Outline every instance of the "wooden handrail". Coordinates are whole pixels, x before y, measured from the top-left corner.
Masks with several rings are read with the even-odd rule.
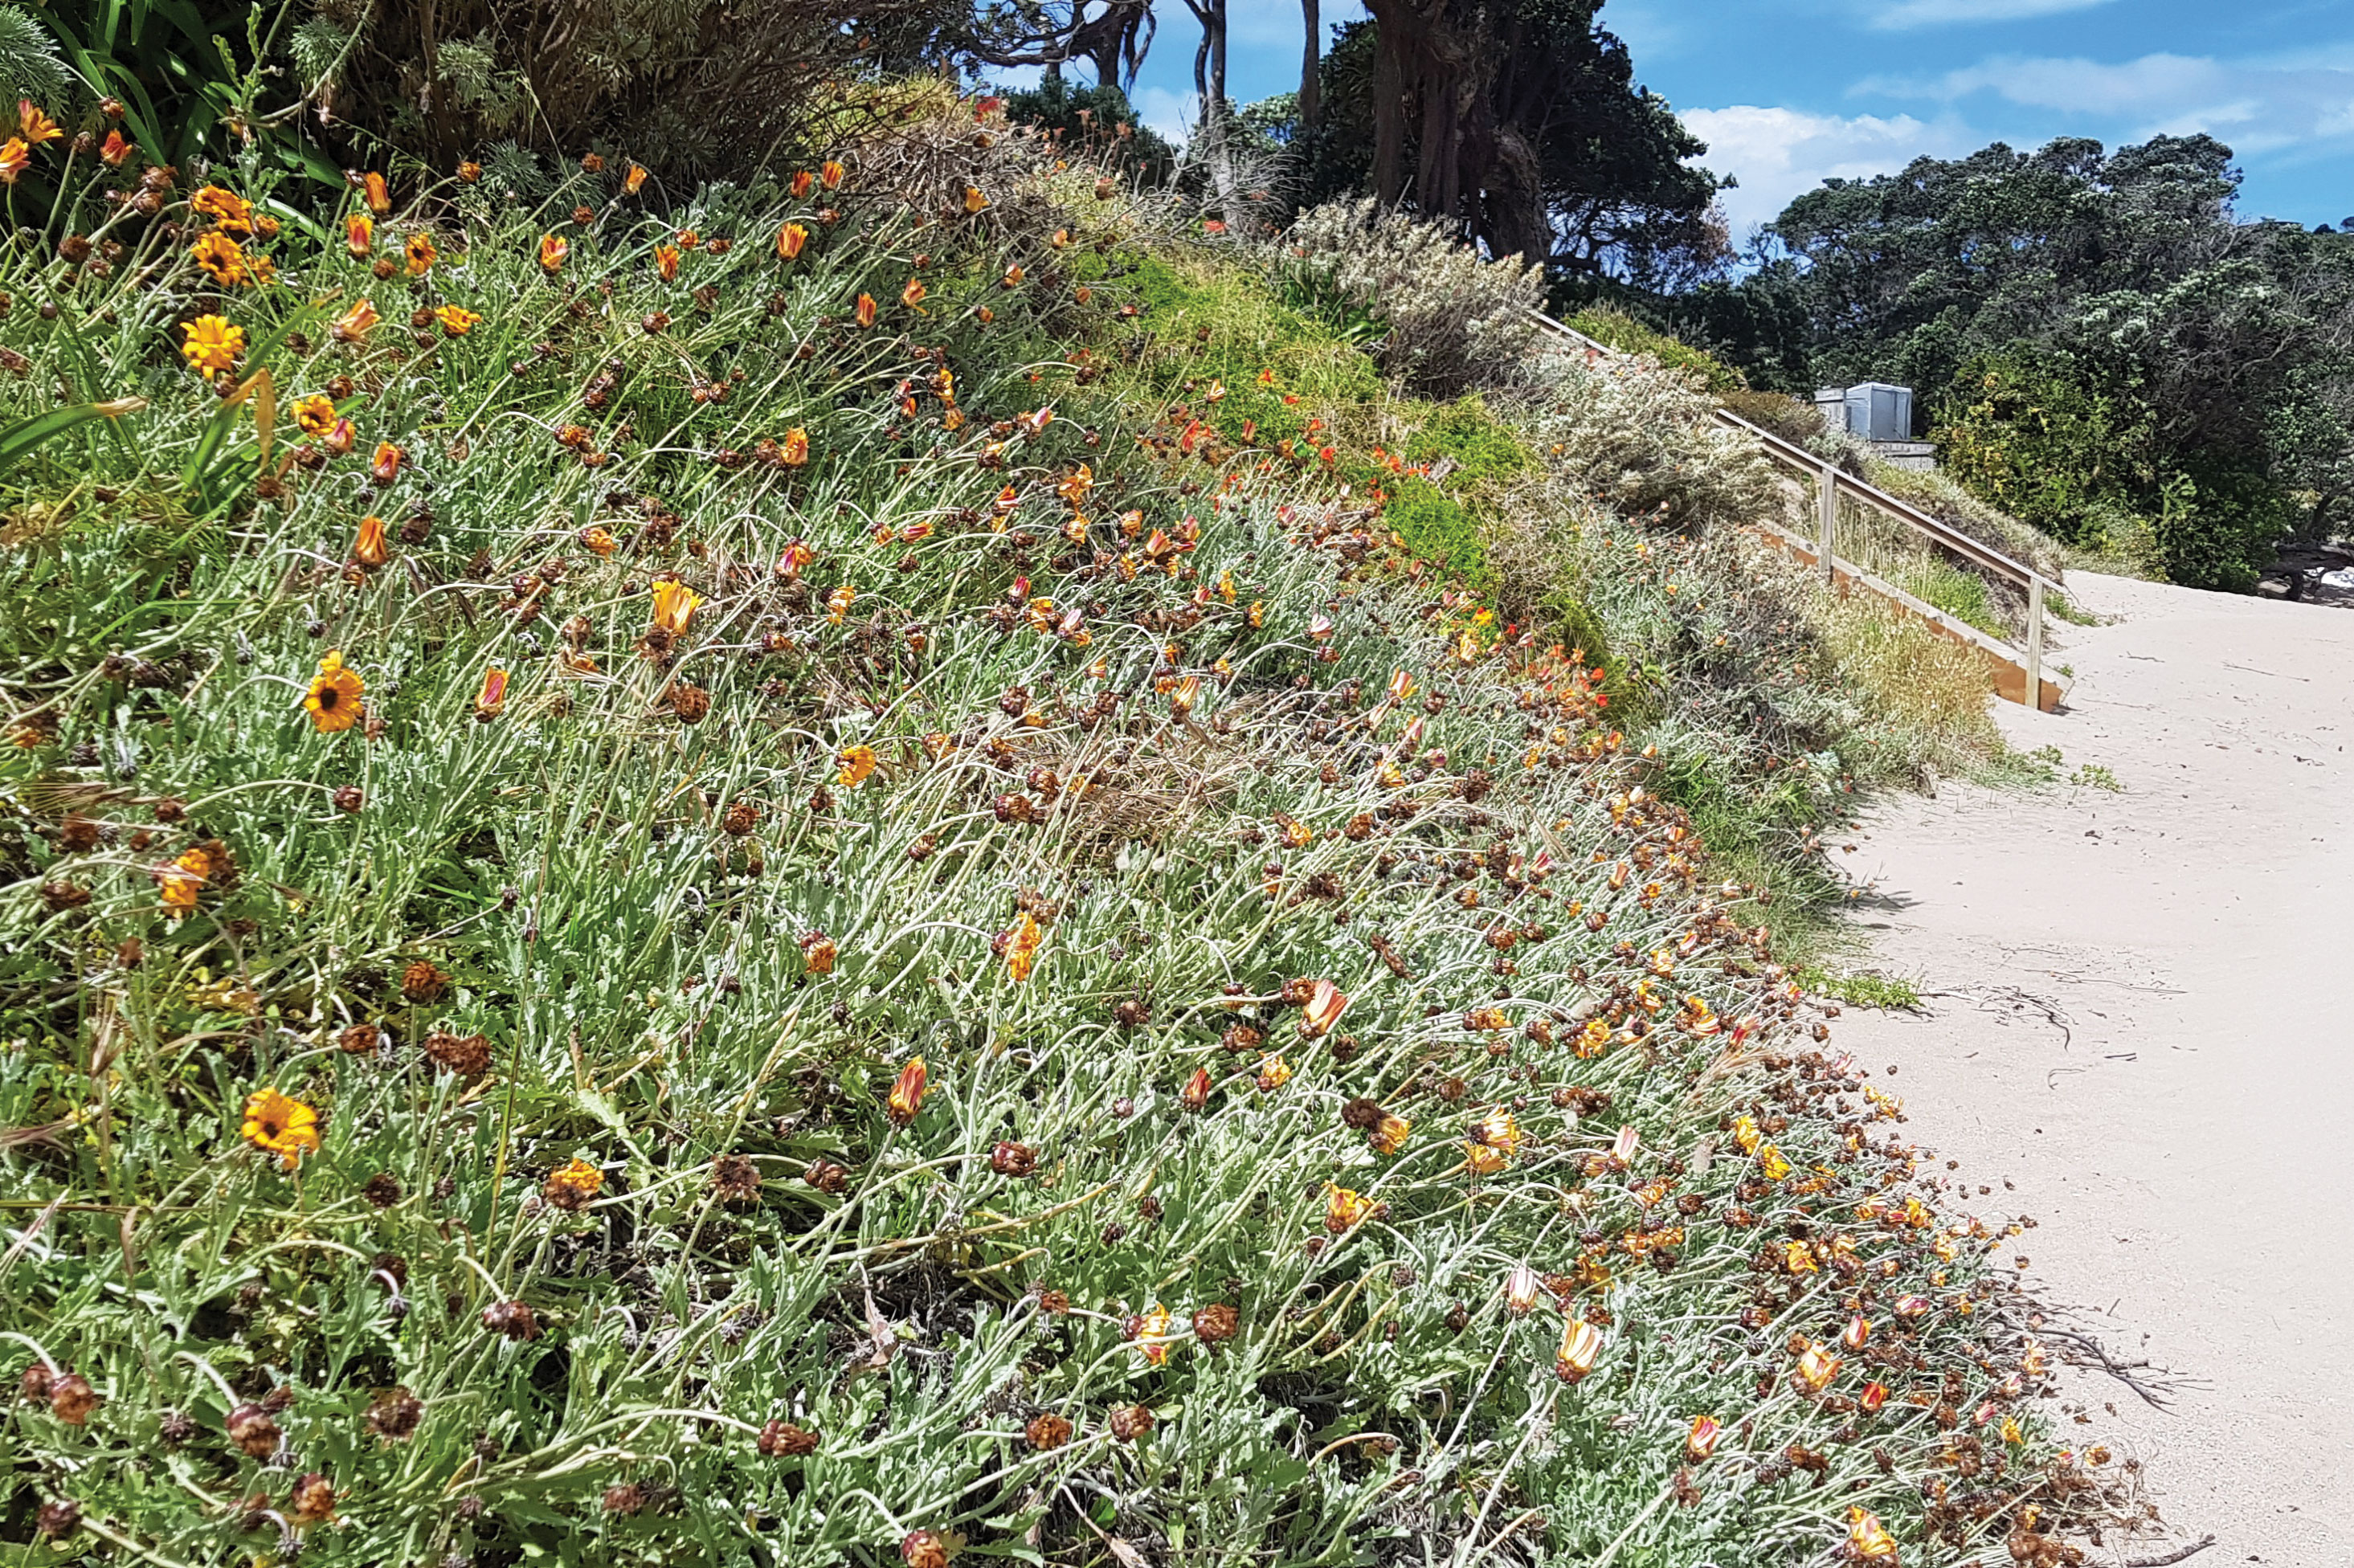
[[[1743,432],[1757,441],[1767,456],[1810,477],[1818,484],[1820,538],[1815,553],[1828,581],[1839,580],[1839,559],[1835,552],[1836,499],[1840,493],[1909,527],[1932,545],[2021,588],[2027,602],[2027,641],[2019,661],[2025,676],[2025,702],[2041,708],[2045,591],[2062,585],[1926,512],[1846,471],[1834,461],[1718,407],[1712,410],[1715,424]],[[1623,353],[1533,309],[1529,313],[1544,327],[1581,346],[1590,357],[1620,358]],[[1879,581],[1862,573],[1855,580]]]

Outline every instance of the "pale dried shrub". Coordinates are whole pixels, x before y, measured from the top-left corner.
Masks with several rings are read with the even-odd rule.
[[[1782,504],[1776,471],[1753,439],[1712,423],[1713,401],[1688,375],[1635,356],[1587,364],[1576,356],[1552,354],[1536,362],[1522,416],[1533,440],[1559,471],[1595,499],[1647,526],[1683,529],[1724,523],[1748,523],[1778,514]]]
[[[1376,353],[1384,371],[1412,392],[1429,397],[1451,397],[1474,388],[1501,389],[1521,384],[1539,329],[1531,313],[1543,302],[1543,269],[1511,260],[1492,263],[1480,258],[1452,228],[1385,209],[1368,198],[1322,206],[1301,216],[1282,240],[1287,257],[1323,273],[1345,301],[1377,316],[1389,328]]]

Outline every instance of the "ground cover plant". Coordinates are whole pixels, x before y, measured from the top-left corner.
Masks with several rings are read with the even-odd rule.
[[[1391,526],[1411,481],[1474,518],[1444,458],[1500,486],[1568,443],[1469,406],[1395,404],[1348,338],[1285,326],[1260,364],[1193,309],[1289,323],[1281,279],[1186,249],[1121,187],[928,85],[885,94],[874,134],[802,169],[652,212],[626,158],[583,160],[533,200],[479,168],[366,175],[326,220],[273,200],[262,170],[149,168],[101,122],[24,138],[68,192],[40,241],[12,239],[0,333],[6,496],[0,995],[0,1339],[15,1356],[0,1541],[37,1562],[605,1563],[1940,1562],[1974,1546],[2043,1563],[2101,1488],[2034,1414],[2046,1357],[1988,1257],[2005,1237],[1936,1212],[1883,1094],[1775,958],[1766,909],[1664,793],[1681,742],[1765,714],[1734,694],[1736,633],[1800,685],[1795,624],[1716,584],[1700,531],[1649,534],[1592,499],[1558,515],[1557,621],[1495,612],[1531,541]],[[1840,767],[1777,755],[1818,800]]]

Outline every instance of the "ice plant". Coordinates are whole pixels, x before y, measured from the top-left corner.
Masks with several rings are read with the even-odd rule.
[[[192,368],[207,376],[231,373],[246,346],[245,330],[217,314],[205,314],[183,325],[184,340],[181,351]]]
[[[365,685],[357,673],[346,667],[340,651],[331,651],[323,657],[302,705],[309,715],[318,733],[335,733],[349,729],[359,718]]]
[[[318,1151],[323,1146],[315,1109],[272,1088],[265,1088],[251,1095],[245,1103],[241,1132],[244,1139],[258,1149],[279,1157],[287,1171],[295,1171],[303,1153]]]
[[[910,1059],[899,1073],[887,1097],[886,1113],[895,1125],[905,1127],[913,1121],[918,1113],[928,1087],[928,1071],[924,1058],[917,1056]]]

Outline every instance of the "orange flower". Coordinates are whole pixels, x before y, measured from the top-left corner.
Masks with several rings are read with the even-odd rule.
[[[1569,1323],[1556,1354],[1555,1374],[1565,1383],[1575,1383],[1588,1373],[1596,1363],[1604,1342],[1601,1333],[1590,1323],[1578,1319]]]
[[[810,972],[819,974],[830,973],[833,969],[838,956],[837,945],[822,931],[812,930],[800,938],[800,945]]]
[[[1836,1376],[1842,1363],[1840,1358],[1831,1354],[1819,1345],[1809,1342],[1799,1356],[1797,1372],[1798,1379],[1809,1391],[1819,1393],[1828,1386]]]
[[[829,624],[839,627],[843,624],[856,596],[856,590],[845,583],[830,591],[827,600],[827,618]]]
[[[62,132],[54,121],[28,100],[19,99],[19,127],[22,139],[30,146],[37,147],[62,136]]]
[[[975,215],[985,209],[990,204],[985,195],[978,187],[967,186],[963,194],[963,209],[969,215]]]
[[[323,436],[333,428],[336,417],[332,400],[323,395],[313,395],[299,399],[291,410],[297,427],[306,436],[316,437]]]
[[[600,525],[592,524],[579,531],[578,536],[582,544],[600,557],[610,556],[618,547],[618,541],[609,530]]]
[[[421,276],[428,272],[438,259],[438,251],[429,232],[420,230],[410,233],[407,240],[405,249],[405,264],[409,276]]]
[[[1888,1395],[1887,1387],[1876,1381],[1867,1383],[1858,1397],[1858,1405],[1866,1414],[1875,1414],[1882,1407]]]
[[[790,183],[790,193],[793,198],[800,199],[806,197],[815,184],[814,176],[808,171],[801,170],[793,175]]]
[[[109,167],[119,167],[132,156],[136,148],[124,138],[119,130],[110,130],[100,150],[101,158]]]
[[[886,1108],[889,1118],[894,1124],[903,1127],[912,1122],[918,1113],[928,1087],[928,1071],[923,1057],[917,1056],[910,1059],[898,1075],[888,1097]]]
[[[353,552],[353,559],[362,566],[372,568],[386,565],[390,557],[384,523],[380,517],[371,514],[361,519]]]
[[[1180,1093],[1180,1103],[1189,1111],[1200,1112],[1206,1105],[1212,1085],[1205,1068],[1198,1068],[1188,1079]]]
[[[186,355],[190,369],[210,377],[227,374],[238,366],[238,355],[245,352],[245,327],[239,327],[223,315],[199,315],[189,323],[181,323],[181,355]]]
[[[158,883],[163,906],[173,919],[176,920],[196,907],[199,895],[209,879],[212,868],[209,855],[202,848],[193,848],[180,854],[174,862],[154,873]]]
[[[547,1177],[542,1190],[546,1201],[561,1211],[577,1212],[594,1199],[601,1188],[604,1179],[600,1169],[580,1159],[577,1158]]]
[[[314,1109],[270,1087],[252,1094],[245,1103],[241,1132],[245,1139],[258,1149],[279,1156],[286,1171],[295,1171],[303,1153],[318,1151],[323,1146]]]
[[[485,672],[475,705],[476,718],[485,720],[495,717],[503,712],[504,697],[509,680],[509,673],[492,667]]]
[[[903,289],[901,298],[903,304],[912,308],[918,307],[928,292],[920,279],[910,278]]]
[[[323,659],[302,703],[319,733],[334,733],[349,729],[360,717],[360,699],[366,689],[359,675],[345,666],[340,651],[330,651]]]
[[[1017,982],[1026,981],[1034,971],[1036,956],[1043,943],[1043,931],[1037,921],[1026,911],[1020,915],[1006,947],[1005,956],[1007,970],[1011,978]]]
[[[855,789],[875,771],[877,764],[876,754],[871,747],[862,744],[855,744],[843,749],[839,756],[838,783],[846,788]]]
[[[1309,999],[1303,1007],[1301,1033],[1310,1038],[1320,1036],[1329,1032],[1338,1021],[1350,999],[1330,980],[1319,979],[1311,984]]]
[[[1327,1230],[1334,1234],[1345,1234],[1375,1212],[1378,1205],[1354,1191],[1328,1182],[1325,1188],[1327,1205],[1324,1223]]]
[[[559,237],[550,233],[544,235],[538,249],[538,262],[546,271],[553,273],[561,268],[568,253],[568,243]]]
[[[1877,1515],[1859,1505],[1851,1505],[1850,1511],[1849,1549],[1857,1559],[1894,1564],[1897,1560],[1897,1544]]]
[[[370,171],[365,175],[364,185],[366,206],[379,217],[390,211],[391,202],[387,184],[383,175]]]
[[[653,626],[675,637],[685,632],[703,598],[676,579],[656,580],[652,588]]]
[[[1723,1429],[1721,1424],[1712,1417],[1702,1415],[1694,1418],[1687,1436],[1685,1450],[1690,1459],[1696,1462],[1705,1460],[1710,1457],[1721,1437]]]
[[[1001,289],[1010,291],[1018,287],[1023,283],[1026,275],[1023,269],[1017,264],[1009,266],[1006,271],[1001,280]]]
[[[691,251],[699,248],[702,242],[698,231],[689,228],[677,231],[674,237],[676,244],[683,249]]]
[[[445,304],[437,308],[434,313],[446,335],[452,337],[463,336],[482,319],[480,314],[453,304]]]
[[[810,450],[809,439],[805,429],[795,427],[788,431],[780,445],[780,461],[787,466],[798,467],[807,463]]]
[[[1393,1113],[1385,1113],[1367,1135],[1369,1144],[1376,1152],[1385,1155],[1394,1155],[1402,1150],[1412,1131],[1412,1121]]]
[[[669,244],[657,244],[654,252],[655,261],[659,274],[665,281],[674,281],[678,273],[680,261],[680,251]]]
[[[820,173],[820,181],[825,190],[831,192],[838,189],[844,181],[844,167],[840,162],[830,160],[822,164]]]
[[[355,442],[355,431],[352,421],[347,416],[336,419],[322,440],[322,447],[333,456],[347,455],[353,449]]]
[[[457,166],[457,175],[462,183],[471,184],[479,183],[482,173],[482,165],[477,162],[467,160],[460,163]]]
[[[373,220],[366,213],[355,212],[348,215],[345,220],[346,236],[345,246],[349,254],[355,258],[364,258],[371,253],[373,243]]]
[[[338,341],[355,343],[362,341],[380,319],[371,300],[362,299],[350,307],[334,324],[331,334]]]
[[[197,265],[217,283],[227,287],[244,284],[252,281],[249,260],[237,242],[226,233],[216,230],[201,234],[191,246],[190,254]]]
[[[630,165],[622,183],[624,193],[634,196],[640,192],[648,176],[648,170],[633,162]]]
[[[1168,1355],[1170,1334],[1173,1319],[1163,1305],[1156,1300],[1150,1309],[1129,1322],[1129,1337],[1138,1346],[1148,1364],[1158,1365],[1165,1363]]]
[[[399,446],[390,441],[380,441],[375,450],[371,461],[371,474],[379,484],[388,484],[396,478],[405,460],[405,453]]]
[[[871,294],[862,292],[858,298],[855,309],[855,319],[859,326],[863,328],[873,326],[876,318],[876,303]]]
[[[0,183],[13,185],[31,162],[29,150],[21,138],[11,136],[0,144]]]
[[[797,223],[788,222],[779,228],[775,244],[776,254],[781,259],[790,260],[797,259],[801,252],[809,237],[806,228]]]
[[[1465,1154],[1466,1166],[1473,1174],[1485,1177],[1496,1174],[1506,1167],[1508,1160],[1503,1152],[1489,1145],[1467,1140],[1462,1145]]]

